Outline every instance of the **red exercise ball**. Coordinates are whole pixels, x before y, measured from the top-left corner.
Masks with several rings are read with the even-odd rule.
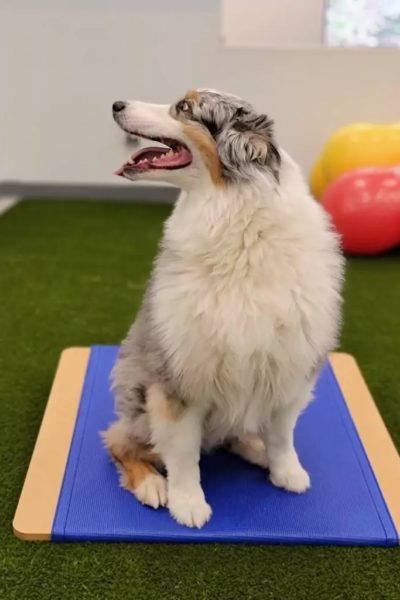
[[[323,206],[331,214],[335,227],[342,237],[343,251],[356,254],[374,254],[386,251],[400,244],[400,168],[359,168],[344,174],[329,185],[322,197]]]

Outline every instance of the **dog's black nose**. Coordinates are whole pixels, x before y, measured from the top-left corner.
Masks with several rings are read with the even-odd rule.
[[[126,103],[122,101],[116,101],[115,103],[114,101],[112,108],[113,112],[120,112],[126,107]]]

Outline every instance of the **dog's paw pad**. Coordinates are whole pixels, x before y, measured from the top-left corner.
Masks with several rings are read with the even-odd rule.
[[[197,491],[191,494],[177,490],[170,489],[168,496],[168,507],[172,515],[179,524],[189,527],[194,527],[201,528],[210,518],[212,514],[211,508],[205,500],[202,490]]]
[[[311,485],[309,474],[306,472],[299,462],[297,465],[292,465],[282,466],[274,470],[270,474],[270,480],[275,486],[283,488],[291,492],[302,493],[309,489]]]
[[[161,475],[157,473],[150,473],[145,478],[133,491],[137,499],[143,504],[150,506],[155,509],[161,506],[165,506],[167,503],[167,483],[165,478]]]

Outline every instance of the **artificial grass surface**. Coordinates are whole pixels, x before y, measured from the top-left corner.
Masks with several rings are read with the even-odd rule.
[[[62,349],[69,346],[116,343],[123,337],[138,307],[161,231],[161,224],[170,210],[169,206],[109,203],[30,201],[21,204],[0,218],[0,490],[1,508],[0,537],[0,598],[11,599],[157,599],[315,599],[400,599],[400,549],[275,546],[196,545],[58,544],[21,542],[13,537],[11,523],[43,413],[59,355]],[[352,259],[348,262],[342,349],[356,355],[395,443],[400,446],[400,252],[383,257],[366,259]]]

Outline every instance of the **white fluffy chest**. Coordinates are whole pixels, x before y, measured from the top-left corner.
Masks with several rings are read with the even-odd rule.
[[[266,210],[250,209],[245,205],[231,217],[225,216],[219,220],[213,212],[194,215],[186,203],[173,214],[167,228],[163,254],[159,258],[154,276],[153,299],[153,308],[158,324],[162,329],[169,348],[174,348],[173,354],[181,357],[182,368],[189,369],[188,358],[195,367],[214,369],[221,361],[221,356],[225,356],[227,361],[237,361],[241,366],[246,360],[254,362],[254,356],[267,348],[277,326],[286,319],[292,300],[290,292],[296,272],[294,259],[284,252],[280,254],[271,247],[265,215]]]
[[[182,383],[185,394],[197,402],[205,403],[213,407],[214,421],[218,423],[218,437],[221,433],[221,425],[224,421],[229,429],[238,425],[248,431],[254,431],[259,423],[263,422],[275,399],[275,388],[277,379],[275,353],[276,332],[288,319],[292,302],[289,288],[274,266],[268,269],[269,262],[259,249],[242,249],[236,253],[231,247],[231,252],[205,257],[172,260],[168,255],[161,257],[154,281],[152,305],[153,315],[162,334],[163,343],[175,373]],[[215,428],[211,421],[210,428]]]
[[[191,400],[208,406],[214,417],[209,426],[220,430],[238,427],[253,432],[277,403],[292,401],[313,368],[333,345],[337,331],[341,261],[322,212],[307,196],[300,196],[292,212],[282,208],[281,199],[271,206],[263,198],[242,200],[235,205],[231,197],[180,203],[167,225],[162,252],[156,264],[151,291],[151,310],[164,352],[184,394]]]
[[[210,421],[210,429],[217,429],[215,444],[226,435],[225,431],[239,424],[243,428],[253,431],[255,422],[261,422],[261,414],[265,408],[267,385],[265,378],[267,371],[266,339],[272,324],[265,312],[260,312],[248,304],[247,296],[238,290],[216,292],[211,286],[192,277],[192,285],[175,282],[174,286],[168,286],[159,291],[155,298],[158,325],[162,328],[164,344],[175,373],[181,382],[185,395],[195,402],[212,408],[213,417]],[[249,422],[245,425],[246,415]]]

